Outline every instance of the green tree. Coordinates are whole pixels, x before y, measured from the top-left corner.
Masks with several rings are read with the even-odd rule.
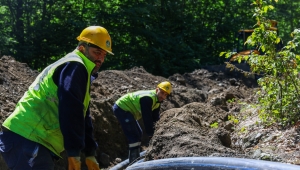
[[[0,46],[1,53],[12,55],[19,61],[28,63],[34,69],[41,69],[75,48],[76,38],[82,29],[90,25],[102,25],[110,32],[112,39],[112,46],[115,56],[108,56],[102,69],[129,69],[135,66],[143,66],[150,73],[167,77],[175,73],[181,73],[190,72],[204,65],[221,64],[226,60],[217,56],[222,51],[233,48],[237,30],[244,28],[252,28],[255,23],[251,18],[252,14],[251,1],[233,0],[188,0],[172,1],[162,0],[152,1],[138,0],[134,1],[74,0],[59,1],[49,0],[36,1],[32,0],[0,0],[0,4],[4,6],[5,12],[0,14],[4,25],[0,25],[3,42]],[[272,19],[280,18],[279,25],[281,34],[285,43],[287,29],[293,29],[297,24],[297,6],[300,2],[295,2],[291,5],[282,2],[278,4],[279,10],[274,10]],[[288,13],[283,13],[288,5],[290,9]],[[277,14],[289,14],[288,16]]]
[[[0,40],[0,58],[2,53],[8,55],[13,53],[14,52],[14,48],[11,47],[16,44],[16,42],[13,36],[11,36],[12,29],[10,20],[10,16],[8,12],[9,10],[7,6],[1,6],[0,4],[0,19],[1,17],[0,24],[0,35],[1,33]]]
[[[176,73],[190,72],[198,68],[202,65],[223,63],[223,60],[218,57],[219,50],[232,48],[235,36],[235,32],[240,28],[246,25],[249,26],[254,24],[249,22],[250,14],[246,6],[250,6],[250,2],[234,2],[229,0],[219,1],[202,1],[198,0],[194,1],[167,1],[163,0],[151,2],[139,1],[139,3],[133,3],[129,4],[125,2],[112,3],[116,10],[111,15],[113,33],[112,38],[116,45],[112,49],[116,51],[118,56],[108,58],[108,63],[105,63],[104,68],[123,69],[127,69],[136,66],[144,66],[148,71],[157,75],[167,76]]]
[[[298,74],[300,66],[296,64],[299,63],[300,57],[295,51],[299,44],[300,36],[300,29],[295,29],[292,33],[292,40],[287,42],[287,44],[279,53],[276,48],[276,44],[280,43],[280,38],[276,32],[267,28],[271,27],[269,15],[269,11],[274,9],[274,6],[262,0],[257,0],[253,3],[255,6],[255,11],[254,16],[257,22],[254,32],[247,40],[247,43],[253,46],[257,44],[263,53],[262,55],[239,56],[239,58],[244,58],[250,66],[252,72],[258,74],[263,74],[262,78],[258,79],[258,82],[260,89],[257,94],[259,103],[257,105],[259,108],[259,116],[266,124],[278,123],[283,126],[291,125],[295,123],[299,120],[300,116],[299,112],[300,108],[299,104],[300,100],[300,93],[299,88],[300,82]],[[230,53],[228,53],[226,57],[230,57]]]
[[[285,45],[290,39],[290,33],[294,31],[295,28],[299,28],[300,20],[299,22],[300,13],[300,9],[298,8],[300,4],[300,2],[296,1],[288,0],[284,0],[286,1],[279,1],[275,4],[274,5],[275,9],[271,16],[272,17],[279,21],[279,25],[278,25],[280,32],[279,30],[279,35],[282,39]]]

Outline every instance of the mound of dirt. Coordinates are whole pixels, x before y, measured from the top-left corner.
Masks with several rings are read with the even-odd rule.
[[[239,154],[235,150],[231,149],[231,145],[230,132],[220,128],[210,128],[211,124],[220,122],[219,127],[223,123],[227,116],[227,112],[219,108],[202,103],[193,102],[180,108],[176,108],[165,111],[157,125],[156,130],[146,155],[146,160],[151,160],[168,158],[181,157],[213,156],[227,156],[235,157]]]
[[[145,156],[146,160],[176,157],[199,156],[209,156],[240,157],[276,161],[296,164],[300,164],[300,130],[298,125],[286,130],[280,130],[275,127],[266,128],[260,125],[256,115],[256,110],[243,108],[241,103],[251,103],[256,101],[255,92],[257,85],[255,79],[247,78],[237,72],[230,72],[223,66],[216,66],[196,70],[191,73],[175,74],[167,78],[150,74],[142,67],[137,67],[127,70],[110,70],[100,71],[97,79],[93,82],[91,90],[91,110],[95,131],[95,138],[99,145],[97,158],[102,168],[107,169],[126,159],[128,146],[126,139],[117,120],[113,114],[112,109],[113,103],[124,94],[138,90],[145,90],[154,89],[159,82],[167,80],[173,84],[173,92],[167,100],[161,105],[161,118],[156,125],[155,133],[150,142],[143,138],[142,148],[147,151]],[[37,71],[31,70],[26,64],[17,62],[13,57],[3,56],[0,60],[0,109],[1,123],[14,109],[16,103],[22,96],[37,75]],[[55,170],[66,169],[67,165],[66,159],[56,162]],[[236,125],[228,116],[246,117]],[[1,157],[0,162],[0,169],[7,169]]]

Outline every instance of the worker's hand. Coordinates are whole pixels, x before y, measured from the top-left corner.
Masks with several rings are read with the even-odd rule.
[[[93,156],[88,156],[90,157],[86,157],[86,164],[88,168],[88,170],[100,170],[99,164],[98,163],[95,157]]]
[[[81,168],[81,166],[80,157],[68,157],[68,170],[80,170]]]

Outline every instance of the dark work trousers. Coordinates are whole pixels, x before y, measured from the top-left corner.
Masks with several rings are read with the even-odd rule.
[[[0,133],[0,150],[1,154],[7,165],[11,170],[54,170],[54,161],[52,152],[45,147],[35,142],[29,140],[17,134],[6,129],[2,128],[3,129]]]
[[[139,147],[141,143],[142,134],[142,130],[138,122],[134,119],[133,115],[129,112],[127,112],[120,108],[118,105],[114,104],[113,109],[113,111],[115,115],[120,123],[124,133],[128,141],[129,145],[129,149],[131,149]]]

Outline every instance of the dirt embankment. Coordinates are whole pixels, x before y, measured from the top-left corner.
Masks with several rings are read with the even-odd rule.
[[[137,67],[127,70],[107,70],[99,72],[99,77],[93,82],[91,90],[91,109],[95,130],[95,137],[99,145],[97,158],[102,168],[107,169],[127,158],[127,143],[124,135],[111,109],[114,102],[122,95],[137,90],[154,89],[159,82],[166,80],[171,82],[174,90],[171,96],[162,104],[160,121],[156,125],[155,134],[147,146],[147,141],[143,139],[143,149],[147,149],[146,160],[178,157],[199,156],[211,156],[240,157],[285,162],[295,164],[300,164],[300,130],[298,125],[289,129],[281,130],[274,127],[267,128],[257,125],[258,120],[256,114],[256,110],[242,108],[241,102],[250,103],[256,100],[254,91],[257,86],[254,79],[242,77],[239,73],[230,72],[222,66],[216,66],[197,70],[182,75],[176,74],[167,78],[150,74],[141,67]],[[1,123],[13,111],[16,104],[39,72],[30,69],[26,64],[17,62],[13,57],[3,56],[0,60],[0,109]],[[60,170],[67,168],[66,159],[57,161],[55,169]],[[230,114],[240,119],[240,124],[234,124],[229,118]],[[0,163],[0,169],[6,168],[1,156]],[[247,131],[240,131],[243,127]]]

